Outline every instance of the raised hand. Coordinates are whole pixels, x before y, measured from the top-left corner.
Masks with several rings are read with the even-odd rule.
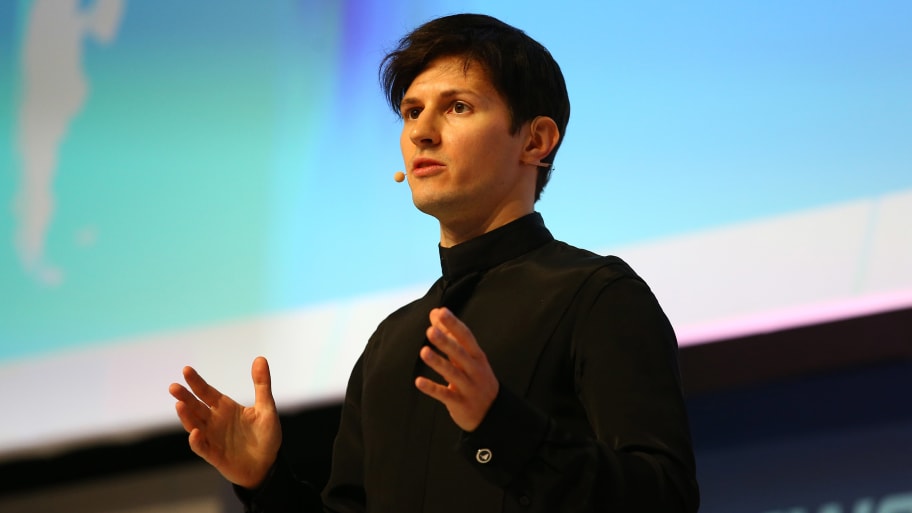
[[[426,345],[421,349],[420,356],[424,362],[447,382],[441,385],[425,377],[416,378],[416,386],[420,391],[444,404],[454,422],[463,430],[469,432],[474,431],[483,420],[499,391],[499,383],[486,357],[469,328],[446,308],[432,309],[429,315],[431,325],[428,328],[426,334],[429,341],[447,357],[445,358]]]
[[[281,428],[271,388],[271,379],[268,364],[265,358],[259,357],[254,360],[251,371],[255,392],[255,398],[253,407],[245,407],[211,386],[191,367],[184,367],[183,375],[192,393],[179,383],[171,383],[169,393],[177,400],[176,410],[183,427],[189,434],[189,443],[193,452],[215,467],[225,478],[234,483],[247,488],[255,488],[264,480],[277,456],[282,438]]]

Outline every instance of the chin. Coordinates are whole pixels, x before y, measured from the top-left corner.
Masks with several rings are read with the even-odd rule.
[[[459,211],[461,206],[464,202],[460,201],[456,198],[436,197],[430,197],[413,194],[413,203],[418,210],[441,221]]]

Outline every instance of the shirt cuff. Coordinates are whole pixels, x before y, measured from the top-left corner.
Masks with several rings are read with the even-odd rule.
[[[549,418],[526,401],[516,395],[501,384],[498,394],[480,425],[473,432],[463,432],[458,445],[457,449],[485,478],[502,487],[506,487],[534,458],[543,442],[549,427]]]
[[[281,448],[277,458],[264,481],[255,489],[244,488],[238,485],[233,485],[235,494],[244,505],[244,511],[249,513],[295,511],[322,511],[322,507],[319,493],[308,483],[297,478],[285,456],[284,452]]]

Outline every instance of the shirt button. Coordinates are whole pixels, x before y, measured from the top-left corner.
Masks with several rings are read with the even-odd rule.
[[[476,456],[476,461],[482,464],[485,464],[491,461],[493,455],[491,450],[486,448],[482,448],[477,451]]]

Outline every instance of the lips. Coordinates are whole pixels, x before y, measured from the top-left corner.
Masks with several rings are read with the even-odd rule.
[[[443,171],[445,164],[439,161],[429,158],[419,157],[412,160],[412,166],[411,175],[415,177],[429,176]]]

